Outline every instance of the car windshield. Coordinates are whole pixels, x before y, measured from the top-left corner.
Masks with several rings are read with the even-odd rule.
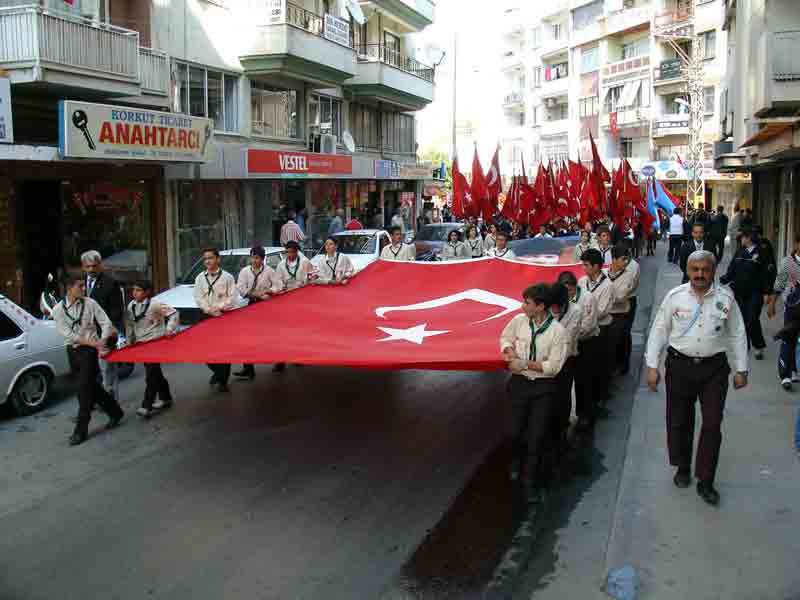
[[[423,241],[427,241],[446,242],[449,232],[455,229],[458,229],[458,225],[454,224],[452,227],[442,226],[424,226],[419,232],[416,237],[416,240]]]
[[[231,274],[236,278],[241,270],[250,263],[250,259],[249,254],[229,254],[221,256],[221,268]],[[202,258],[200,258],[180,281],[184,284],[194,284],[198,275],[202,273],[205,269]],[[281,259],[282,253],[268,254],[265,260],[266,264],[275,270]]]
[[[362,235],[338,235],[334,236],[337,242],[338,251],[345,254],[374,254],[376,249],[376,242],[377,236],[374,234],[364,234]],[[320,254],[324,253],[324,247],[320,250]]]

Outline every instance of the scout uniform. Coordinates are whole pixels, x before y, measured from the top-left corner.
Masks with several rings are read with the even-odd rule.
[[[632,353],[632,330],[635,320],[638,305],[637,296],[640,279],[640,267],[638,261],[629,257],[626,270],[630,268],[635,284],[628,294],[629,308],[625,321],[622,342],[618,348],[618,365],[622,374],[627,374],[630,369],[630,360]]]
[[[126,311],[126,336],[130,344],[147,342],[168,335],[174,334],[179,324],[179,314],[174,308],[166,304],[148,298],[143,304],[132,300],[128,305]],[[141,408],[145,410],[145,417],[153,408],[160,409],[171,405],[173,400],[168,382],[164,376],[159,363],[144,363],[146,388]]]
[[[484,252],[484,248],[483,243],[480,237],[476,237],[475,239],[467,239],[464,243],[471,258],[479,258],[483,256]]]
[[[116,424],[123,417],[123,412],[116,400],[102,387],[98,380],[99,370],[97,349],[85,344],[108,338],[114,330],[111,321],[97,302],[87,297],[81,297],[70,304],[67,298],[58,303],[51,313],[58,331],[64,338],[68,351],[72,353],[74,365],[77,371],[79,410],[74,436],[78,436],[83,441],[88,435],[88,426],[94,404],[98,403],[111,419],[110,425]],[[98,336],[98,325],[101,331],[102,338]]]
[[[583,304],[569,300],[566,304],[558,321],[565,330],[566,338],[566,360],[557,378],[557,400],[554,412],[552,437],[556,451],[566,445],[566,437],[572,409],[572,389],[576,374],[579,353],[578,346],[581,325],[583,321]]]
[[[515,253],[507,247],[503,250],[500,250],[495,247],[487,251],[486,255],[492,257],[511,259],[515,259],[516,257]]]
[[[211,312],[216,310],[224,312],[235,309],[238,293],[235,281],[232,274],[220,269],[215,273],[203,272],[198,275],[195,281],[194,296],[196,303],[203,313],[204,318],[211,318]],[[207,364],[213,374],[210,383],[226,386],[230,376],[230,364]]]
[[[608,347],[609,333],[613,321],[610,311],[614,298],[613,285],[607,275],[602,272],[596,280],[590,280],[588,276],[581,277],[578,284],[585,292],[590,293],[595,298],[596,316],[599,329],[599,335],[596,343],[600,353],[596,354],[597,357],[606,358],[597,364],[595,390],[593,401],[597,404],[603,404],[608,397],[611,375],[607,365],[609,361],[606,357],[609,353]]]
[[[332,257],[326,254],[316,257],[314,261],[317,275],[315,283],[322,284],[329,284],[333,282],[339,282],[352,277],[355,273],[354,265],[348,256],[338,252]]]
[[[276,271],[277,279],[277,284],[276,291],[290,291],[305,286],[309,281],[314,269],[313,265],[305,256],[298,254],[297,259],[290,263],[287,256],[280,263]]]
[[[637,261],[629,260],[625,268],[621,271],[608,274],[613,289],[614,297],[610,310],[612,321],[608,331],[609,335],[607,342],[608,351],[607,355],[609,374],[614,373],[617,369],[624,370],[622,363],[627,345],[626,337],[629,333],[628,327],[632,309],[631,299],[637,292],[639,281],[639,270]]]
[[[519,358],[512,361],[509,366],[513,373],[508,382],[508,393],[512,403],[514,456],[522,465],[523,480],[528,492],[537,477],[542,475],[542,460],[557,393],[556,380],[567,358],[567,344],[565,328],[550,314],[541,325],[537,326],[524,314],[518,314],[505,326],[500,338],[500,349],[513,348]],[[542,362],[543,372],[535,372],[526,368],[529,359]]]
[[[446,261],[453,260],[458,260],[468,258],[470,258],[469,250],[463,242],[459,241],[455,242],[449,241],[443,246],[441,254],[441,259]]]
[[[581,306],[581,321],[578,333],[578,355],[575,376],[576,413],[581,427],[590,427],[594,420],[594,399],[597,395],[593,387],[600,376],[598,366],[603,350],[600,346],[600,328],[598,323],[597,306],[597,301],[595,296],[579,285],[575,296],[570,302]]]
[[[277,276],[275,270],[263,263],[261,269],[256,272],[251,265],[244,267],[240,272],[237,281],[237,289],[240,295],[248,301],[248,305],[252,305],[268,298],[270,294],[274,291],[277,285]],[[255,375],[254,365],[250,364],[243,364],[242,370],[233,374],[237,377],[253,378]]]
[[[483,241],[483,246],[484,254],[488,254],[488,252],[496,247],[496,239],[493,234],[489,233],[485,237]]]
[[[416,249],[414,245],[410,244],[405,244],[401,242],[400,244],[389,244],[383,248],[380,254],[380,259],[395,261],[416,261]]]
[[[702,414],[702,426],[697,453],[695,471],[696,476],[701,482],[713,483],[721,444],[721,423],[731,369],[729,365],[728,353],[735,373],[746,373],[748,369],[748,355],[745,323],[733,294],[724,287],[714,284],[701,300],[695,294],[688,283],[672,289],[666,296],[653,323],[647,345],[645,358],[648,368],[658,368],[662,351],[667,346],[665,378],[667,400],[666,405],[667,439],[670,463],[680,469],[689,470],[691,466],[695,417],[695,402],[699,398]]]

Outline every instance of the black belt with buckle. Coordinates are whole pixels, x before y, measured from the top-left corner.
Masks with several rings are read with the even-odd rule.
[[[673,358],[682,361],[698,365],[714,361],[725,359],[726,355],[723,351],[714,355],[706,357],[693,357],[682,353],[670,346],[667,351],[668,355]]]

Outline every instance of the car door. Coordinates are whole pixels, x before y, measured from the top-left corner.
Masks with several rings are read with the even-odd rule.
[[[25,364],[29,354],[27,334],[7,313],[9,305],[6,301],[0,304],[0,403],[4,401],[10,385],[16,375]]]

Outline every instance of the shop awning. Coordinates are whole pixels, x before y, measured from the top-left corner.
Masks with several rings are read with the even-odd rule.
[[[627,84],[624,94],[624,98],[620,104],[625,107],[629,107],[633,105],[635,101],[637,95],[641,86],[641,80],[637,80]]]
[[[740,146],[741,148],[759,145],[776,137],[793,127],[793,122],[780,122],[768,123],[760,130],[755,134],[749,138]]]

